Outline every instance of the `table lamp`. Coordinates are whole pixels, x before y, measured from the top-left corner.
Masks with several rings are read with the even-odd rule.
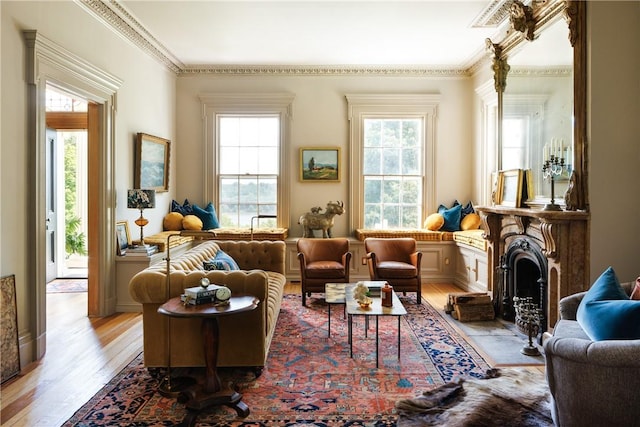
[[[140,228],[140,245],[144,245],[143,228],[149,221],[143,217],[143,210],[149,208],[155,208],[155,190],[151,189],[129,189],[127,197],[127,208],[140,209],[140,217],[134,221]]]

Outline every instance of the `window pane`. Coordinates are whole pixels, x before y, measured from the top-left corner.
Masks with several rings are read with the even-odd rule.
[[[221,203],[218,212],[219,220],[221,227],[233,227],[237,226],[238,222],[238,204],[233,204]]]
[[[239,200],[238,185],[238,181],[235,177],[230,179],[226,178],[221,179],[220,183],[220,200],[226,203],[237,203]]]
[[[258,199],[261,204],[268,203],[277,204],[277,179],[262,178],[259,182],[259,188]]]
[[[364,148],[364,155],[363,174],[381,174],[381,162],[382,154],[381,149],[377,148]]]
[[[383,174],[387,175],[392,174],[396,175],[400,173],[400,150],[394,148],[390,149],[383,149]]]
[[[380,210],[380,204],[369,204],[365,203],[364,210],[364,227],[368,229],[378,229],[382,228],[381,221],[382,216]]]
[[[383,181],[382,194],[382,199],[383,203],[394,203],[396,204],[400,202],[400,179],[386,179]]]
[[[384,205],[384,218],[383,222],[384,224],[384,228],[400,228],[400,210],[399,206],[395,205]]]
[[[420,173],[420,148],[409,148],[402,150],[402,169],[401,173],[404,175],[416,175]]]

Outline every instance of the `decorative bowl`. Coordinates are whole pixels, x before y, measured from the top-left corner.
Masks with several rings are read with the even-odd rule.
[[[359,300],[358,303],[362,309],[369,309],[372,303],[372,300],[369,298],[365,298],[367,299]]]

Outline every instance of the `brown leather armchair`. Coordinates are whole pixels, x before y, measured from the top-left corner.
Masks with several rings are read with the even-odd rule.
[[[298,258],[300,263],[300,267],[302,294],[302,304],[306,306],[306,296],[310,296],[312,292],[318,292],[325,293],[325,283],[349,283],[349,267],[352,255],[349,251],[349,241],[345,238],[300,238],[297,242]]]
[[[417,303],[421,304],[421,263],[422,253],[417,251],[417,244],[414,238],[365,238],[364,243],[371,281],[387,281],[397,292],[417,292]]]

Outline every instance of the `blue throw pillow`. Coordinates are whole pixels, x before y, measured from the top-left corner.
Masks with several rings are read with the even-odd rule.
[[[232,257],[225,252],[221,250],[217,250],[219,251],[216,253],[215,260],[217,261],[221,261],[227,263],[229,267],[229,270],[240,270],[240,269],[238,265]]]
[[[197,216],[203,223],[202,230],[208,230],[215,229],[220,227],[216,212],[211,202],[203,209],[197,205],[193,205],[193,214]]]
[[[458,204],[446,209],[446,206],[442,205],[439,206],[438,211],[444,218],[444,223],[440,230],[443,231],[460,231],[460,225],[461,217],[462,205]]]
[[[221,260],[211,259],[213,260],[204,261],[203,264],[203,268],[208,271],[215,270],[230,271],[231,267],[227,261]]]
[[[189,199],[185,199],[184,204],[180,206],[180,203],[175,200],[172,200],[171,205],[171,212],[177,212],[183,215],[184,216],[188,215],[193,214],[193,207],[188,200]]]
[[[640,301],[630,300],[628,296],[623,289],[612,267],[608,267],[586,293],[577,310],[577,321],[590,338],[595,341],[609,340],[640,339]]]

